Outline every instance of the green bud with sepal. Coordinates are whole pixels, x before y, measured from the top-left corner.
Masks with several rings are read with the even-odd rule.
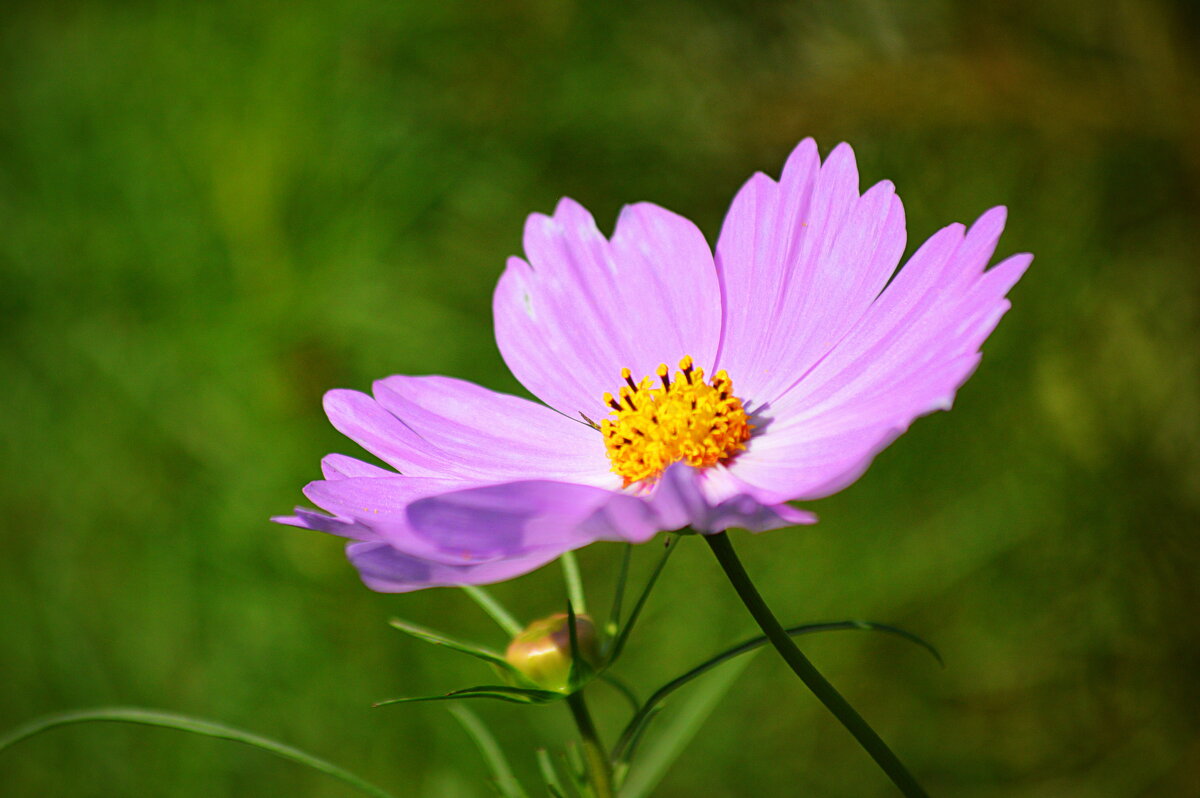
[[[596,672],[602,662],[598,634],[591,618],[587,614],[557,613],[533,622],[513,638],[505,654],[505,660],[515,669],[541,689],[566,694],[574,692]]]

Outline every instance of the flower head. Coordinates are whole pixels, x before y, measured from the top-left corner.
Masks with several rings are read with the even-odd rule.
[[[565,198],[551,216],[532,214],[525,227],[525,259],[511,258],[493,296],[497,343],[510,370],[544,405],[442,376],[390,377],[374,383],[373,396],[340,389],[326,394],[325,409],[336,428],[396,470],[335,454],[323,460],[324,479],[307,485],[305,495],[333,515],[304,510],[278,521],[351,538],[347,553],[369,586],[381,592],[502,581],[530,570],[596,540],[645,541],[660,531],[690,527],[703,534],[737,526],[759,531],[816,520],[786,502],[829,496],[857,479],[877,454],[921,415],[950,406],[956,391],[978,365],[980,347],[1010,305],[1004,297],[1032,259],[1023,253],[987,269],[1005,220],[1004,208],[990,209],[968,229],[954,223],[931,236],[897,272],[906,241],[903,206],[887,180],[860,194],[853,152],[842,143],[821,163],[814,142],[805,139],[790,155],[779,181],[756,173],[736,195],[713,252],[691,221],[649,203],[625,207],[610,238],[603,237],[587,210]]]

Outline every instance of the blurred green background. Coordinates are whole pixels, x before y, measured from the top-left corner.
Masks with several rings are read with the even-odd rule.
[[[1167,796],[1200,794],[1200,452],[1200,190],[1200,13],[1185,1],[689,3],[346,3],[60,2],[7,4],[0,25],[0,426],[6,477],[0,484],[0,727],[59,709],[119,702],[194,713],[275,736],[334,760],[406,796],[486,796],[486,770],[464,733],[440,705],[368,708],[377,698],[442,691],[482,680],[484,669],[386,628],[391,614],[500,646],[494,626],[457,590],[385,596],[364,590],[334,539],[268,524],[266,516],[289,510],[327,451],[357,452],[323,420],[320,394],[392,373],[443,373],[518,392],[491,339],[490,294],[507,255],[519,252],[523,218],[568,194],[586,204],[606,230],[623,203],[649,199],[695,219],[711,240],[737,187],[757,168],[775,174],[800,137],[855,145],[864,184],[894,179],[908,209],[909,251],[940,226],[1007,203],[1011,222],[999,250],[1038,256],[954,411],[920,421],[851,489],[817,504],[820,526],[734,539],[767,596],[787,622],[855,617],[899,623],[933,640],[948,659],[945,671],[902,641],[854,633],[807,639],[806,650],[938,796]],[[892,796],[879,771],[773,656],[758,656],[660,786],[660,796]],[[61,729],[0,755],[0,795],[347,796],[350,790],[318,774],[232,744],[124,725]],[[703,545],[685,540],[619,670],[644,693],[753,628]],[[478,705],[525,777],[535,774],[531,749],[570,734],[565,709]],[[525,619],[559,610],[563,594],[557,567],[495,589]],[[586,579],[597,597],[613,582],[617,547],[597,544],[581,553]],[[624,718],[619,699],[599,686],[593,699],[608,735]],[[658,547],[636,552],[644,570]]]

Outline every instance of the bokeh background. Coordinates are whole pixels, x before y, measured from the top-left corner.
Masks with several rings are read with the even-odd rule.
[[[589,207],[606,230],[623,203],[650,199],[691,217],[714,239],[731,196],[754,169],[775,173],[800,137],[855,145],[864,185],[892,178],[906,201],[910,249],[942,225],[1005,203],[1012,211],[1000,254],[1033,250],[1037,258],[953,412],[920,420],[853,488],[815,505],[821,525],[734,540],[777,611],[789,622],[858,617],[903,624],[941,647],[945,670],[905,642],[856,633],[807,639],[807,650],[938,796],[1179,796],[1200,794],[1200,429],[1200,189],[1200,14],[1183,0],[743,3],[343,2],[6,3],[0,30],[0,519],[0,727],[63,708],[119,703],[194,713],[275,736],[338,762],[406,796],[487,796],[486,767],[444,706],[368,708],[375,699],[462,687],[486,676],[478,664],[405,638],[384,624],[392,614],[501,647],[493,625],[457,590],[387,597],[363,589],[334,539],[268,524],[266,516],[289,510],[327,451],[358,452],[323,420],[320,394],[392,373],[443,373],[519,393],[491,339],[490,291],[529,214],[569,194]],[[659,796],[886,796],[894,793],[863,753],[772,656],[758,656],[660,786]],[[345,796],[344,785],[248,748],[127,725],[62,729],[0,754],[0,793],[6,796]],[[703,545],[684,541],[619,671],[644,692],[753,629]],[[564,709],[476,705],[527,780],[534,781],[532,748],[571,733]],[[495,591],[527,620],[561,608],[561,574],[553,566]],[[619,550],[600,544],[581,553],[592,594],[607,595]],[[618,697],[597,687],[593,700],[608,735],[624,717]],[[655,557],[653,545],[637,552],[638,570]]]

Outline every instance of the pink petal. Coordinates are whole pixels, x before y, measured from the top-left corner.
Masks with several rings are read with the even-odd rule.
[[[789,158],[779,184],[762,174],[754,175],[736,196],[721,231],[716,257],[725,310],[719,366],[728,370],[738,394],[756,404],[774,400],[808,370],[854,326],[885,285],[903,253],[906,238],[903,208],[890,182],[881,182],[860,197],[854,154],[847,144],[838,145],[821,166],[813,140],[802,141]]]
[[[331,480],[359,477],[394,477],[395,473],[379,467],[348,456],[337,454],[331,454],[322,458],[321,464],[322,472],[326,479]]]
[[[701,233],[689,220],[646,202],[623,209],[611,242],[605,239],[586,210],[572,200],[563,199],[552,217],[533,214],[526,224],[524,242],[528,262],[512,257],[495,291],[494,308],[497,341],[503,357],[515,376],[536,396],[573,419],[583,412],[595,420],[609,412],[601,397],[621,387],[621,368],[630,368],[636,379],[652,374],[660,363],[674,364],[685,355],[691,355],[700,367],[711,368],[720,337],[720,296],[710,250]]]
[[[329,391],[324,404],[333,426],[396,469],[411,476],[466,479],[477,483],[518,479],[560,479],[616,487],[600,434],[580,420],[571,419],[535,402],[494,392],[467,382],[444,377],[393,377],[374,383],[375,398],[350,390]],[[347,458],[326,467],[338,471],[348,468],[353,474],[363,476],[386,476],[390,473]]]
[[[980,347],[1009,306],[1004,296],[1029,265],[1031,255],[1016,255],[984,273],[1004,225],[1004,211],[1000,208],[986,212],[964,237],[961,225],[951,225],[925,243],[857,324],[834,348],[784,395],[763,410],[764,431],[730,467],[735,476],[775,497],[814,498],[835,492],[856,479],[879,452],[921,415],[950,406],[955,393],[978,364]]]
[[[451,459],[495,479],[557,479],[616,488],[621,483],[611,470],[600,433],[578,418],[567,417],[547,407],[522,398],[497,393],[465,381],[439,376],[412,377],[396,376],[377,381],[372,388],[379,405],[421,436],[425,444]]]
[[[340,432],[391,466],[408,474],[419,476],[451,476],[457,473],[466,478],[476,476],[474,470],[464,466],[459,468],[429,445],[415,432],[386,411],[371,397],[358,391],[337,389],[326,392],[324,399],[324,408],[331,423]]]

